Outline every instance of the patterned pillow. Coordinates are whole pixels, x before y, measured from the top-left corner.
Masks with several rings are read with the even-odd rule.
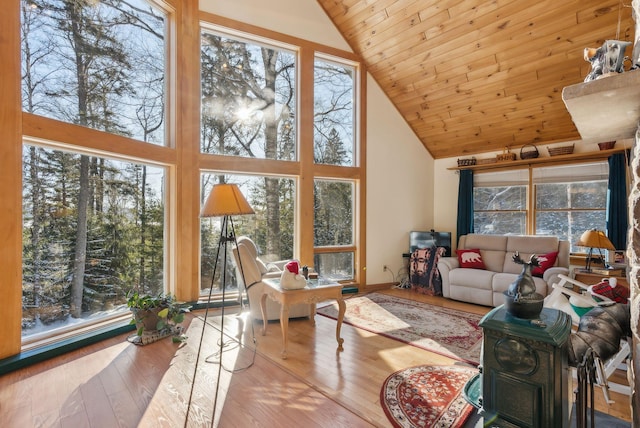
[[[486,269],[482,256],[479,249],[466,249],[462,250],[456,250],[456,252],[460,266],[460,267],[465,268],[482,269]]]
[[[551,267],[555,266],[556,259],[558,255],[558,251],[545,254],[541,255],[537,255],[538,262],[540,266],[538,267],[534,267],[531,272],[533,276],[542,277],[545,271]]]

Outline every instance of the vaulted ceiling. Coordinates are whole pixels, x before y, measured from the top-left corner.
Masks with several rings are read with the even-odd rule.
[[[526,144],[543,144],[581,139],[562,99],[563,87],[583,82],[591,67],[583,56],[584,47],[599,47],[608,39],[633,41],[635,30],[629,0],[624,3],[619,0],[317,0],[355,52],[361,56],[369,71],[434,158],[458,157],[510,147],[514,152]]]

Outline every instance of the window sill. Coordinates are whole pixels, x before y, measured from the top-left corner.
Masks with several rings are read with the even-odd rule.
[[[19,354],[0,360],[0,375],[5,374],[18,369],[62,355],[66,353],[100,341],[126,333],[134,330],[134,326],[129,324],[130,316],[127,316],[126,322],[122,320],[118,322],[113,322],[98,328],[90,329],[58,341],[48,343],[38,347],[30,346],[30,349],[24,349]]]

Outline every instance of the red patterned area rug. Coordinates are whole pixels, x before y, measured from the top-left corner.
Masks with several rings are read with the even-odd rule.
[[[379,293],[372,293],[347,299],[344,322],[359,328],[397,340],[436,353],[477,365],[479,361],[482,343],[482,330],[479,323],[483,316]],[[332,318],[337,319],[337,303],[316,309],[317,313]]]
[[[475,408],[464,399],[463,393],[464,387],[467,381],[478,372],[475,368],[461,365],[441,366],[434,366],[424,365],[409,368],[395,372],[385,380],[380,393],[381,404],[385,413],[395,428],[422,427],[427,428],[431,427],[450,428],[462,427]]]

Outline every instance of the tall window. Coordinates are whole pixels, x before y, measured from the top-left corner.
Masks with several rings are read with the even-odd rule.
[[[219,34],[205,28],[201,34],[201,80],[202,94],[201,153],[285,160],[296,160],[296,55],[293,51],[279,47],[263,45]]]
[[[337,281],[353,279],[354,273],[354,183],[346,181],[317,179],[314,184],[314,204],[315,208],[314,245],[315,251],[314,266],[320,275]]]
[[[255,220],[238,217],[243,234],[249,235],[257,244],[265,261],[296,257],[308,259],[313,255],[314,268],[324,277],[352,282],[355,277],[355,189],[354,170],[358,168],[356,136],[356,106],[357,62],[314,52],[312,74],[304,72],[310,69],[309,64],[300,64],[300,47],[204,23],[201,34],[201,127],[200,150],[204,163],[224,173],[206,173],[202,175],[203,200],[211,184],[226,182],[238,183],[257,213]],[[213,263],[212,252],[217,241],[216,231],[220,226],[220,219],[206,219],[201,222],[201,291],[210,288]],[[302,211],[313,212],[313,218],[298,219],[295,208],[311,202],[311,198],[301,198],[295,187],[302,180],[314,182],[313,207],[306,205]],[[301,242],[303,249],[294,247],[294,237],[301,227],[314,228],[314,242]],[[298,100],[313,93],[313,110],[301,111]],[[300,117],[313,118],[313,130],[300,128]],[[213,278],[213,288],[220,291],[219,279]],[[303,169],[303,165],[309,165],[313,155],[313,168]],[[260,159],[270,160],[263,163],[254,162]],[[331,178],[319,178],[321,173]],[[299,103],[306,109],[310,105]]]
[[[86,321],[94,321],[126,310],[126,295],[132,290],[155,294],[163,292],[164,268],[164,239],[163,168],[25,145],[24,152],[25,172],[23,182],[23,336],[30,336]]]
[[[260,258],[264,263],[289,259],[294,256],[294,244],[293,240],[295,216],[295,196],[296,192],[295,179],[279,177],[205,173],[201,175],[202,185],[201,199],[203,204],[213,185],[223,183],[233,183],[237,185],[255,212],[255,215],[233,216],[232,219],[237,237],[244,235],[251,237],[258,248]],[[219,238],[222,218],[209,217],[201,219],[201,293],[208,292],[213,280],[214,292],[221,292],[221,270],[217,269],[215,278],[212,278]],[[229,253],[227,263],[227,287],[233,289],[238,285],[231,253]],[[275,200],[265,197],[269,191],[276,196]],[[223,266],[221,253],[217,266]]]
[[[101,320],[124,311],[127,292],[133,289],[155,293],[164,291],[165,248],[164,189],[165,169],[140,159],[143,150],[134,150],[127,156],[128,147],[113,155],[94,149],[93,141],[38,141],[37,145],[26,138],[23,151],[23,331],[24,343],[74,327]],[[77,125],[103,132],[95,136],[107,144],[114,135],[128,137],[132,145],[149,148],[149,144],[166,146],[165,125],[165,42],[166,14],[150,2],[143,0],[90,1],[24,0],[22,4],[22,111],[56,120],[52,127],[64,130],[55,135],[72,135]]]
[[[315,62],[314,73],[314,159],[316,163],[325,164],[352,166],[354,161],[355,134],[354,136],[355,111],[354,107],[355,67],[328,60],[317,58]]]
[[[238,233],[249,235],[258,245],[264,259],[298,257],[310,264],[315,250],[312,239],[300,239],[314,228],[312,184],[318,175],[349,184],[352,193],[347,209],[358,209],[354,188],[365,167],[358,161],[360,124],[355,85],[364,85],[355,54],[194,10],[183,2],[156,0],[98,0],[92,1],[20,0],[23,158],[23,283],[9,285],[11,299],[22,291],[23,349],[30,349],[62,338],[57,333],[96,324],[122,325],[126,292],[136,289],[147,293],[172,292],[182,300],[192,300],[210,284],[212,247],[218,242],[219,218],[198,223],[195,199],[201,191],[203,200],[213,182],[237,182],[258,214],[235,219]],[[343,263],[321,261],[331,271],[353,279],[354,253],[363,257],[354,243],[357,231],[351,216],[349,245],[331,243],[317,248],[322,254],[348,252],[348,268],[336,267]],[[318,101],[324,118],[317,125],[327,137],[321,161],[314,163],[314,104],[311,99],[316,93],[329,96]],[[196,23],[200,17],[211,22],[202,23],[201,40],[195,40],[192,26],[181,26],[177,18]],[[183,63],[177,63],[173,45],[181,48]],[[316,64],[321,69],[316,92],[314,78]],[[198,237],[202,239],[202,256],[196,251]],[[310,63],[301,65],[301,51]],[[199,138],[192,132],[201,123]],[[243,31],[220,27],[222,23]],[[301,182],[307,193],[300,195]],[[18,74],[7,68],[11,78]]]

